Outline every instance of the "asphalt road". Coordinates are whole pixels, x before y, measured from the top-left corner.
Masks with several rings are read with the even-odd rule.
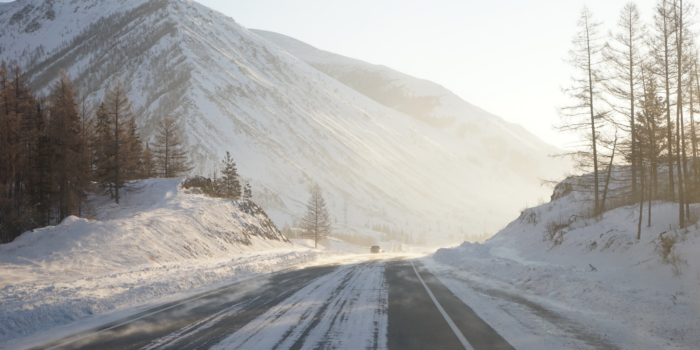
[[[337,265],[312,267],[296,270],[289,270],[238,283],[157,307],[118,321],[41,346],[35,349],[382,349],[398,350],[425,349],[514,349],[501,336],[447,289],[442,283],[416,260],[390,259],[385,258]]]

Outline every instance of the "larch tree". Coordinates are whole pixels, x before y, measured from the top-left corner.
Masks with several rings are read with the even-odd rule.
[[[126,144],[124,156],[125,180],[135,180],[144,178],[143,159],[142,160],[143,148],[143,144],[140,138],[134,116],[128,123],[128,131],[126,137]]]
[[[102,190],[109,193],[112,199],[114,198],[113,183],[115,165],[114,162],[115,143],[113,142],[114,134],[114,126],[103,101],[96,110],[95,134],[93,136],[92,148],[94,149],[95,155],[93,162],[94,173],[93,178],[99,183]]]
[[[639,102],[640,107],[636,118],[638,134],[637,140],[640,153],[640,162],[642,167],[649,163],[648,179],[646,182],[648,206],[648,226],[651,226],[651,202],[653,197],[658,197],[658,175],[659,160],[665,148],[665,138],[663,125],[665,112],[665,102],[663,98],[659,96],[658,89],[658,84],[654,76],[644,74],[643,92]],[[648,71],[644,68],[642,72]]]
[[[146,143],[146,147],[144,149],[142,158],[143,168],[143,178],[151,178],[156,176],[156,165],[154,157],[148,143]]]
[[[315,245],[317,249],[318,241],[330,235],[332,231],[331,221],[321,189],[318,185],[313,185],[310,190],[310,197],[306,206],[307,212],[301,221],[300,226],[303,231],[303,236],[307,238],[314,239]]]
[[[190,164],[184,139],[184,134],[179,124],[171,117],[167,117],[160,120],[156,126],[155,135],[155,139],[153,143],[153,152],[155,156],[157,169],[163,178],[171,178],[183,176],[190,172],[193,168]]]
[[[61,70],[57,80],[52,84],[48,98],[51,122],[49,126],[49,136],[55,144],[55,166],[51,167],[56,170],[56,186],[58,190],[59,212],[58,217],[59,221],[72,214],[77,214],[84,198],[86,189],[89,182],[89,165],[84,153],[86,140],[81,137],[80,129],[81,123],[78,113],[78,107],[75,99],[76,93],[71,79],[65,71]]]
[[[612,108],[626,119],[621,126],[628,129],[630,136],[630,141],[629,145],[630,151],[628,158],[631,164],[631,189],[633,196],[637,196],[637,173],[639,166],[639,158],[636,147],[637,143],[637,132],[635,128],[635,106],[638,101],[636,93],[641,87],[641,71],[639,67],[642,63],[642,49],[644,45],[645,29],[636,4],[632,3],[627,3],[620,12],[618,23],[618,32],[611,35],[612,43],[605,46],[604,55],[611,71],[611,79],[606,82],[607,91],[620,103],[612,103]]]
[[[110,127],[111,136],[107,142],[106,149],[109,150],[112,158],[111,167],[108,172],[107,180],[114,184],[114,194],[115,202],[119,204],[119,189],[123,187],[126,180],[128,180],[128,164],[130,159],[129,130],[129,124],[135,116],[126,89],[120,78],[116,81],[107,91],[104,100],[104,108],[102,112],[106,118]]]
[[[691,74],[691,78],[689,82],[690,110],[692,156],[693,176],[694,180],[693,183],[695,200],[698,200],[700,188],[700,164],[698,164],[698,152],[699,148],[698,143],[698,136],[696,130],[696,124],[694,118],[694,112],[695,110],[694,103],[700,104],[700,76],[698,68],[698,61],[700,53],[696,49],[693,61],[693,69]]]
[[[671,90],[673,71],[673,61],[676,53],[673,46],[674,40],[675,28],[673,24],[673,10],[672,5],[666,0],[662,0],[656,7],[654,11],[653,34],[650,38],[650,48],[651,56],[654,60],[654,71],[663,84],[665,96],[666,132],[668,184],[667,197],[670,201],[675,201],[675,182],[673,164],[673,147],[674,141],[671,116]]]
[[[604,78],[601,70],[604,62],[602,52],[604,47],[600,33],[601,23],[594,20],[592,15],[588,8],[584,6],[577,24],[579,30],[572,41],[573,49],[569,52],[570,56],[568,61],[577,73],[572,79],[571,86],[563,90],[573,103],[560,109],[563,124],[557,127],[560,131],[582,133],[586,143],[581,150],[569,154],[578,162],[578,167],[582,169],[593,169],[594,215],[600,214],[599,185],[599,152],[598,148],[599,128],[607,114],[601,107]]]
[[[687,2],[685,3],[681,0],[674,0],[672,3],[672,9],[676,55],[675,69],[677,86],[676,93],[676,132],[675,136],[676,146],[676,168],[678,180],[679,220],[679,227],[684,227],[686,218],[690,217],[685,215],[689,210],[689,203],[686,202],[685,181],[688,175],[685,133],[684,110],[684,103],[685,101],[683,93],[686,86],[684,85],[685,78],[690,72],[686,63],[688,61],[691,33],[690,29],[691,19],[695,9]]]

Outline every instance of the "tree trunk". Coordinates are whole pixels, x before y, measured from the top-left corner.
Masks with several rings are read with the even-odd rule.
[[[605,188],[604,186],[603,196],[600,207],[602,213],[605,209],[605,203],[607,195],[612,170],[616,147],[617,140],[617,136],[616,135],[615,139],[608,169],[606,177]]]
[[[676,18],[678,22],[676,26],[677,50],[677,72],[678,76],[677,87],[677,102],[676,131],[676,144],[677,162],[678,184],[679,210],[679,229],[684,227],[685,214],[683,182],[683,178],[681,160],[682,152],[680,144],[682,135],[681,135],[682,111],[683,100],[682,99],[682,55],[683,35],[682,0],[680,0],[680,11]],[[674,3],[674,12],[676,8]]]
[[[666,1],[663,1],[664,11],[663,26],[664,34],[664,73],[665,81],[666,103],[667,134],[668,156],[669,190],[668,194],[670,201],[675,201],[675,189],[673,169],[673,137],[671,128],[670,105],[670,90],[669,81],[670,77],[669,68],[669,64],[668,29],[666,9]]]
[[[590,32],[587,25],[587,29],[586,33],[587,37],[587,63],[588,69],[589,91],[589,101],[591,124],[592,146],[594,166],[594,215],[596,216],[600,214],[599,199],[598,169],[597,148],[595,118],[593,92],[593,87],[592,66],[591,61],[592,57],[590,39]]]
[[[642,223],[643,219],[644,195],[644,185],[645,187],[644,178],[644,168],[643,163],[640,168],[641,176],[641,188],[640,195],[641,193],[640,202],[640,207],[639,212],[640,212],[638,221],[638,225],[637,240],[640,240],[641,236]],[[642,155],[642,150],[640,146],[640,159]]]

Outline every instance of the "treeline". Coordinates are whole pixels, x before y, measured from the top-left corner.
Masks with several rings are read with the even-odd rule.
[[[118,203],[123,189],[129,181],[154,177],[179,177],[191,171],[181,128],[172,118],[165,118],[157,124],[153,145],[144,144],[140,137],[135,115],[125,87],[119,79],[105,92],[102,103],[92,106],[75,88],[70,76],[63,70],[50,86],[47,96],[34,96],[19,66],[9,69],[4,61],[0,64],[0,243],[10,242],[27,230],[58,223],[70,215],[84,216],[87,193],[99,191],[108,194]]]
[[[651,200],[677,201],[679,210],[679,227],[684,227],[690,217],[689,203],[700,201],[697,124],[695,118],[700,100],[700,79],[698,63],[697,33],[689,28],[696,20],[697,11],[692,5],[681,0],[663,0],[658,2],[649,21],[643,21],[634,2],[626,4],[620,14],[616,29],[608,35],[601,34],[601,23],[596,21],[585,6],[578,22],[579,31],[574,38],[569,62],[576,72],[569,87],[565,91],[572,102],[560,110],[563,122],[558,128],[562,131],[578,133],[581,137],[576,149],[571,153],[580,169],[592,173],[583,189],[591,191],[592,215],[596,216],[615,206],[636,203],[640,205],[639,228],[640,233],[645,202],[647,202],[647,222],[651,225]]]

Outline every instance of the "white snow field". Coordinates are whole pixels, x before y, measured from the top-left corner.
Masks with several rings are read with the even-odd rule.
[[[93,219],[69,217],[60,224],[25,233],[11,243],[0,246],[0,348],[13,348],[94,327],[148,307],[251,277],[313,262],[339,254],[340,250],[312,250],[302,245],[294,245],[285,238],[257,206],[244,200],[234,201],[209,197],[181,187],[182,179],[150,179],[132,183],[117,206],[107,195],[91,198]]]
[[[82,0],[26,0],[0,4],[0,58],[23,66],[36,91],[45,91],[60,69],[65,69],[93,103],[100,101],[107,86],[120,76],[130,91],[144,141],[149,141],[157,120],[170,115],[184,126],[197,174],[210,176],[227,150],[232,153],[241,175],[253,185],[255,202],[262,206],[278,225],[291,224],[303,209],[309,186],[316,183],[323,188],[332,216],[359,230],[368,222],[379,223],[417,235],[432,232],[431,241],[441,244],[460,241],[466,232],[493,232],[517,216],[519,208],[548,194],[539,185],[539,178],[558,179],[565,171],[567,165],[547,156],[558,151],[522,128],[474,107],[440,86],[386,69],[384,80],[357,69],[355,77],[367,76],[367,83],[381,91],[394,91],[399,103],[388,103],[382,94],[373,95],[360,86],[340,81],[304,61],[320,50],[303,53],[285,48],[247,29],[228,17],[190,0],[124,0],[104,1]]]
[[[647,208],[645,203],[641,240],[636,240],[639,205],[622,207],[607,212],[599,219],[576,219],[586,205],[580,193],[563,191],[561,185],[555,189],[556,199],[549,203],[525,210],[520,217],[483,244],[465,243],[456,248],[438,250],[427,263],[449,287],[518,349],[539,348],[543,339],[554,341],[547,348],[697,349],[700,342],[700,230],[697,223],[684,230],[674,229],[678,219],[678,204],[654,202],[652,208],[652,226],[647,228]],[[661,236],[679,238],[665,261],[659,252]],[[553,223],[562,223],[563,240],[558,245],[545,238],[546,231],[555,232]],[[691,205],[696,220],[700,205]],[[568,338],[569,344],[555,343]],[[487,307],[500,304],[499,308]]]

